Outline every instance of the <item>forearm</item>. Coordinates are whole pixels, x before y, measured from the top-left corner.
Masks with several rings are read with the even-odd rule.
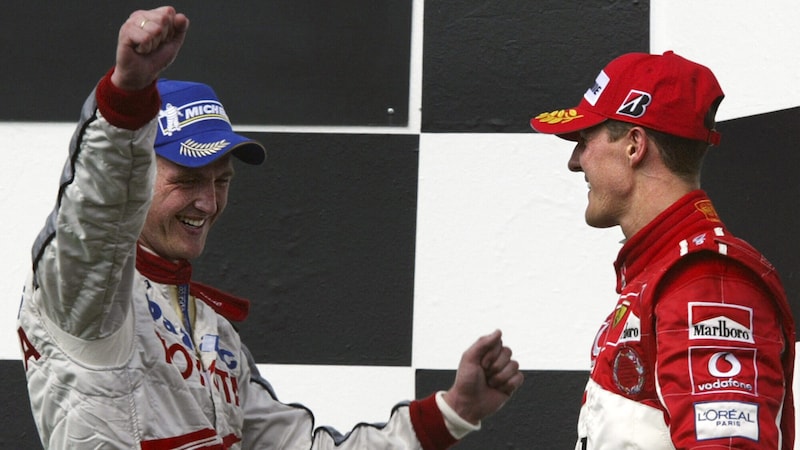
[[[108,312],[125,313],[122,304],[112,307],[112,303],[125,301],[117,296],[123,269],[130,257],[149,206],[154,172],[152,145],[155,129],[152,122],[137,130],[123,129],[110,124],[97,109],[94,91],[84,105],[82,116],[70,145],[70,154],[63,171],[57,204],[34,248],[36,277],[43,305],[49,317],[62,329],[75,336],[90,339],[101,337],[113,331],[123,318],[103,317]]]
[[[247,363],[244,371],[245,377],[252,380],[240,386],[240,395],[243,402],[244,422],[242,442],[244,448],[257,448],[265,450],[308,449],[322,450],[326,449],[347,450],[388,448],[410,450],[444,450],[457,441],[449,432],[444,419],[433,396],[415,402],[398,404],[392,410],[386,423],[374,424],[361,423],[344,434],[320,424],[315,424],[313,412],[299,404],[288,405],[280,402],[269,383],[261,377],[253,359],[245,347],[243,358]]]

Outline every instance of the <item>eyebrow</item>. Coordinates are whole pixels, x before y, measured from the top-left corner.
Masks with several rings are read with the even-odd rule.
[[[578,134],[581,139],[586,140],[591,137],[597,134],[601,128],[602,124],[602,123],[579,131],[578,130]]]

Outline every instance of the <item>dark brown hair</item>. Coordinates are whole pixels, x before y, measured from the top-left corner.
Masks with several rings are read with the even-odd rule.
[[[672,172],[688,181],[699,181],[703,161],[709,147],[706,142],[681,137],[657,131],[650,128],[642,127],[657,146],[661,157],[664,163]],[[615,120],[608,120],[602,124],[607,128],[610,140],[615,141],[623,137],[634,124]]]

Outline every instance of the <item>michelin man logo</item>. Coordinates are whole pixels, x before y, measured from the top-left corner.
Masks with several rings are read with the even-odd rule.
[[[164,110],[159,111],[159,118],[166,118],[166,124],[162,128],[164,136],[172,136],[173,132],[178,132],[181,130],[180,117],[183,116],[179,109],[174,106],[170,103],[167,103]]]

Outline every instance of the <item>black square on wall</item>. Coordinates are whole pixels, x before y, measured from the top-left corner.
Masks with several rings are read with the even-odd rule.
[[[189,17],[191,24],[186,41],[173,65],[163,73],[163,77],[203,82],[214,88],[236,124],[323,125],[361,126],[365,125],[406,126],[408,119],[412,2],[407,0],[349,0],[345,2],[325,2],[310,0],[267,2],[252,0],[225,2],[177,0],[169,3]],[[0,71],[0,96],[5,104],[15,107],[0,109],[0,120],[25,121],[74,121],[84,99],[103,74],[113,66],[118,29],[134,10],[158,6],[119,0],[99,2],[53,2],[41,0],[10,0],[5,2],[0,38],[6,70]]]
[[[409,366],[411,361],[411,349],[417,192],[418,135],[368,135],[248,133],[265,144],[269,153],[264,166],[237,165],[227,210],[212,231],[206,250],[195,266],[195,278],[252,300],[251,316],[240,326],[242,336],[259,363],[370,365]]]
[[[516,0],[493,2],[478,0],[427,0],[425,4],[424,27],[422,132],[531,132],[529,120],[540,112],[574,106],[606,63],[620,54],[634,51],[649,52],[649,1],[620,1],[588,2],[581,0]]]
[[[0,376],[4,382],[0,392],[0,400],[5,406],[0,412],[0,421],[4,426],[0,428],[0,448],[37,449],[42,448],[38,433],[31,410],[26,378],[23,362],[19,360],[1,360],[0,365]]]
[[[800,184],[796,172],[800,164],[800,155],[797,144],[800,140],[800,107],[720,122],[717,127],[723,136],[719,147],[711,147],[704,163],[702,185],[712,199],[720,217],[733,234],[754,246],[775,266],[783,282],[797,327],[800,322],[800,249],[796,235],[800,225],[800,217],[796,209],[800,201]]]

